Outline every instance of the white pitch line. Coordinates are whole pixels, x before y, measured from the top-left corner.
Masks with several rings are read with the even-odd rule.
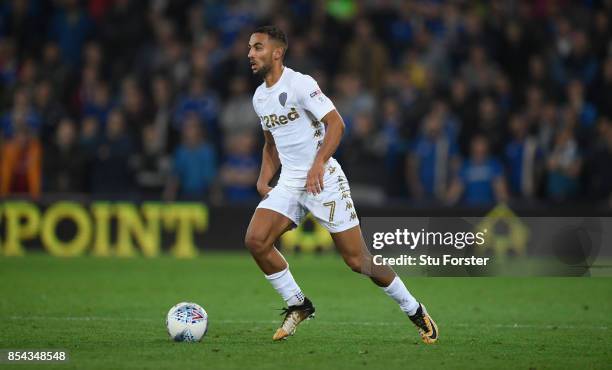
[[[480,324],[458,323],[450,323],[443,326],[458,327],[483,327],[509,329],[551,329],[574,330],[609,330],[609,326],[581,326],[559,325],[545,325],[523,324],[516,323],[512,324]],[[24,321],[31,320],[74,321],[121,321],[144,322],[163,322],[163,319],[159,320],[148,318],[107,317],[79,316],[56,317],[36,316],[12,316],[8,317],[0,317],[0,320]],[[330,325],[363,326],[394,326],[398,323],[391,322],[351,321],[337,321],[337,322],[317,320],[317,324]],[[274,324],[278,324],[279,320],[271,320],[267,321],[263,320],[238,320],[224,319],[222,320],[211,320],[212,323],[231,324],[259,324],[263,325]]]

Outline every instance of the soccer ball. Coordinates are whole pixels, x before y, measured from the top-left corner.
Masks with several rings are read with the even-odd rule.
[[[205,310],[199,305],[195,303],[185,302],[181,302],[172,307],[167,314],[166,326],[170,337],[176,341],[183,342],[196,342],[201,340],[207,332],[208,324],[208,316]]]

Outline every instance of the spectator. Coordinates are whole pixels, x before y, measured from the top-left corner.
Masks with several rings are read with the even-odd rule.
[[[495,78],[493,89],[493,95],[496,101],[496,103],[499,107],[505,117],[513,108],[515,104],[514,94],[510,82],[506,76],[502,74],[498,74]]]
[[[542,90],[539,86],[535,85],[529,85],[525,90],[525,102],[523,110],[524,119],[528,122],[529,125],[535,125],[540,119],[543,112],[546,101],[544,94]]]
[[[398,16],[389,24],[389,31],[393,48],[392,51],[394,59],[398,58],[398,51],[402,49],[404,46],[408,45],[412,42],[414,35],[414,29],[415,27],[413,18],[414,10],[413,11],[414,4],[407,2],[401,2]]]
[[[208,134],[213,140],[217,138],[217,122],[219,111],[219,99],[216,93],[206,89],[203,81],[196,79],[191,81],[188,93],[179,98],[174,113],[174,123],[176,128],[181,131],[187,115],[191,113],[195,113],[200,121],[206,125],[204,128]]]
[[[166,76],[158,75],[153,79],[151,88],[152,92],[152,99],[153,107],[151,115],[151,121],[156,131],[155,138],[160,141],[156,144],[163,153],[168,153],[170,148],[173,148],[178,140],[175,134],[175,130],[170,130],[172,107],[174,98],[170,81]]]
[[[446,195],[450,176],[453,170],[458,168],[459,153],[456,141],[444,133],[443,122],[443,115],[433,112],[425,116],[423,132],[416,139],[409,154],[408,171],[408,182],[410,186],[412,196],[419,200],[443,200]]]
[[[221,113],[220,123],[225,138],[246,132],[251,132],[258,127],[259,120],[253,109],[252,97],[248,92],[248,82],[243,76],[236,76],[231,79],[230,84],[230,96],[225,105]]]
[[[426,25],[420,25],[416,30],[414,37],[414,45],[413,49],[417,52],[419,61],[422,66],[425,80],[424,84],[436,83],[436,80],[430,78],[436,75],[436,79],[447,80],[451,77],[451,67],[447,53],[448,47],[444,40],[446,30],[438,29],[433,29],[438,26],[430,27]],[[435,24],[439,22],[434,20]]]
[[[441,120],[442,126],[442,130],[443,134],[447,137],[449,141],[454,142],[457,140],[461,128],[460,123],[454,115],[449,111],[447,103],[442,99],[435,99],[432,103],[430,112]]]
[[[56,42],[49,41],[43,46],[42,57],[42,62],[39,68],[41,79],[48,80],[53,84],[53,90],[57,98],[61,99],[65,98],[66,81],[68,73],[68,67],[62,63],[61,56],[61,52]]]
[[[384,200],[385,170],[381,163],[384,157],[384,139],[376,130],[372,115],[365,113],[361,113],[356,116],[353,131],[346,141],[343,165],[350,176],[351,192],[353,199],[360,199],[360,201],[371,203],[379,203]]]
[[[18,75],[17,84],[23,88],[29,91],[33,90],[36,84],[38,77],[38,66],[36,61],[32,58],[26,58],[20,65]]]
[[[558,201],[566,200],[576,196],[579,189],[579,178],[582,162],[579,152],[577,143],[571,128],[565,128],[559,131],[555,138],[555,144],[552,151],[547,158],[548,176],[548,196],[552,199]]]
[[[164,151],[165,146],[161,145],[162,141],[159,137],[159,132],[155,126],[149,125],[143,128],[141,136],[141,150],[135,157],[135,162],[134,169],[136,176],[136,181],[139,190],[139,194],[146,199],[154,199],[160,195],[166,183],[170,168],[170,162]]]
[[[97,89],[101,83],[99,73],[95,66],[84,66],[81,72],[80,80],[77,85],[72,91],[71,101],[72,109],[71,110],[81,115],[90,114],[84,111],[84,107],[93,105],[95,100]],[[100,122],[101,124],[105,124],[105,122]]]
[[[61,50],[62,58],[64,61],[74,67],[79,66],[81,57],[81,49],[87,39],[90,37],[93,30],[93,25],[86,12],[81,9],[78,0],[66,0],[60,3],[62,7],[54,16],[51,23],[50,32],[51,38],[58,43]]]
[[[604,60],[601,70],[601,77],[599,78],[595,87],[593,96],[597,106],[597,110],[603,115],[607,117],[612,117],[612,54]]]
[[[200,41],[207,38],[208,34],[206,29],[206,25],[204,11],[204,4],[200,3],[196,3],[191,5],[187,15],[188,17],[188,30],[190,39],[195,41],[196,40]],[[217,49],[215,46],[213,49]]]
[[[576,113],[579,123],[581,129],[592,131],[594,127],[597,116],[597,111],[595,106],[587,100],[583,85],[580,80],[573,80],[568,83],[567,90],[567,99],[569,107],[571,107],[572,111]]]
[[[488,142],[487,148],[495,155],[502,153],[503,149],[503,144],[506,138],[505,122],[499,107],[491,96],[485,96],[480,100],[478,110],[478,127],[477,131],[486,137]],[[475,132],[469,136],[472,137],[477,133]]]
[[[449,105],[450,109],[457,117],[462,127],[460,135],[460,141],[463,142],[467,139],[465,136],[474,132],[477,128],[475,124],[476,122],[477,101],[474,96],[470,91],[465,80],[456,77],[452,82],[450,88],[450,98]]]
[[[36,86],[34,93],[34,109],[37,111],[41,118],[41,124],[40,133],[44,145],[48,144],[47,139],[51,138],[57,127],[60,120],[64,115],[65,113],[61,106],[54,95],[53,91],[53,87],[50,81],[46,80],[41,80]]]
[[[108,62],[104,57],[104,52],[101,45],[96,41],[90,41],[85,44],[83,51],[83,65],[90,67],[94,69],[103,75],[107,75],[105,68]]]
[[[492,88],[494,80],[499,72],[498,68],[489,61],[486,51],[483,46],[477,45],[471,48],[468,61],[461,67],[461,75],[465,80],[471,90],[475,90],[482,93]]]
[[[610,24],[609,13],[608,14],[602,9],[596,11],[593,17],[594,19],[589,37],[591,41],[593,51],[595,56],[600,60],[604,60],[608,54],[610,49],[610,41],[612,38],[612,29]]]
[[[398,151],[402,141],[401,134],[401,128],[403,123],[398,102],[392,98],[388,98],[383,101],[381,115],[379,119],[381,123],[381,132],[385,139],[386,154],[393,156]]]
[[[42,149],[39,141],[30,127],[22,122],[15,127],[12,138],[4,142],[1,148],[0,165],[0,196],[4,196],[12,194],[19,195],[28,195],[32,197],[39,197],[41,190],[41,165]]]
[[[127,77],[122,81],[121,100],[121,105],[125,120],[127,131],[132,140],[137,140],[140,138],[143,127],[150,122],[151,119],[150,114],[152,113],[145,109],[146,104],[143,92],[137,81],[131,77]]]
[[[408,146],[407,141],[402,132],[403,121],[398,102],[392,98],[388,98],[383,101],[382,108],[382,113],[379,119],[381,123],[381,137],[383,148],[385,155],[385,164],[388,180],[386,186],[387,193],[391,195],[398,195],[402,194],[405,187],[405,180],[403,174],[403,170],[405,166],[405,152]]]
[[[138,45],[143,41],[148,30],[145,21],[145,16],[146,12],[138,8],[138,1],[122,0],[117,0],[113,2],[112,7],[105,15],[100,25],[100,34],[106,50],[112,51],[113,59],[109,61],[112,65],[113,75],[118,76],[125,75],[134,59],[136,55],[137,50],[133,45]]]
[[[170,58],[168,50],[170,49],[171,45],[177,42],[176,28],[172,20],[156,17],[153,21],[152,25],[154,37],[142,46],[139,50],[135,64],[141,69],[137,73],[141,73],[143,78],[152,74],[167,73],[171,79],[175,78],[173,67],[170,63]],[[186,60],[182,59],[180,65],[174,67],[181,71],[180,74],[183,75],[183,69],[186,68]]]
[[[259,159],[255,152],[255,137],[249,132],[242,132],[244,133],[234,135],[228,138],[227,153],[225,160],[220,170],[220,175],[224,191],[225,199],[231,202],[246,202],[256,200],[258,196],[256,188],[256,184],[259,173]]]
[[[134,149],[132,141],[126,130],[124,114],[119,110],[115,109],[109,115],[108,121],[103,136],[97,141],[93,160],[91,180],[92,192],[100,196],[117,197],[128,196],[133,189],[132,169],[130,165]]]
[[[553,67],[553,75],[557,84],[564,86],[572,80],[577,79],[581,81],[584,85],[589,86],[595,81],[598,66],[597,61],[593,55],[589,45],[586,33],[582,30],[578,29],[565,41],[559,40],[560,53],[556,57]]]
[[[12,136],[19,126],[23,124],[27,126],[30,132],[34,133],[40,130],[42,123],[40,116],[37,113],[32,107],[29,94],[27,90],[23,88],[20,88],[15,91],[12,110],[4,114],[0,121],[0,131],[4,137],[10,138]]]
[[[529,61],[529,68],[528,77],[525,82],[538,87],[542,92],[543,90],[543,95],[549,96],[553,96],[555,88],[545,61],[543,55],[533,55]],[[518,85],[519,88],[524,88],[520,85]]]
[[[232,46],[225,52],[225,56],[217,62],[216,73],[210,75],[211,85],[224,96],[226,96],[228,92],[227,80],[227,76],[234,76],[241,73],[244,73],[244,43],[240,40],[236,40]],[[260,84],[261,80],[254,78],[250,80],[254,83]],[[247,38],[250,36],[244,36]]]
[[[530,198],[534,197],[538,188],[538,183],[540,166],[539,165],[543,155],[542,151],[539,149],[536,138],[530,135],[528,129],[528,124],[523,116],[517,114],[512,116],[509,123],[512,140],[506,145],[505,152],[505,159],[507,166],[508,181],[510,190],[513,195],[519,197]]]
[[[420,53],[419,55],[415,49],[409,49],[406,53],[403,58],[403,67],[407,76],[410,80],[412,86],[413,86],[418,90],[424,89],[427,84],[432,83],[428,79],[428,72],[426,63],[420,59]]]
[[[191,57],[189,74],[191,79],[195,79],[206,80],[209,73],[210,73],[209,66],[209,62],[208,58],[207,51],[202,45],[195,44],[192,48],[191,53]]]
[[[590,198],[599,201],[607,201],[610,206],[612,206],[612,172],[610,168],[612,161],[612,121],[608,118],[602,118],[597,125],[599,138],[590,153],[587,164],[588,168],[592,175],[589,179],[588,184],[588,194]]]
[[[303,72],[302,73],[311,75],[318,69],[319,65],[315,59],[313,59],[312,54],[309,49],[309,45],[306,39],[298,37],[291,40],[291,48],[286,59],[286,64],[295,70]]]
[[[503,202],[507,200],[507,191],[502,164],[494,157],[489,155],[489,146],[487,138],[481,135],[477,135],[472,139],[471,146],[471,156],[463,163],[458,175],[450,187],[448,194],[448,199],[451,203],[455,203],[459,201],[463,204],[469,206],[480,206],[478,207],[490,206],[497,202]]]
[[[419,128],[418,123],[422,122],[425,115],[433,109],[438,97],[435,83],[430,83],[424,84],[422,89],[419,90],[414,87],[408,76],[402,76],[402,93],[400,96],[400,101],[404,109],[405,119],[408,124],[408,132],[410,132],[410,137],[413,137],[417,133]],[[432,76],[427,77],[431,78]]]
[[[173,172],[166,187],[164,196],[166,200],[183,199],[206,199],[215,176],[216,172],[216,161],[214,149],[206,140],[202,131],[202,126],[197,115],[192,114],[187,116],[182,128],[183,140],[182,144],[178,147],[174,154],[173,167]]]
[[[182,87],[186,86],[189,82],[190,61],[188,55],[184,42],[173,37],[168,40],[168,42],[162,45],[158,55],[157,66],[153,71],[156,73],[168,73],[171,77],[174,85]]]
[[[113,108],[114,103],[113,103],[109,85],[103,81],[95,82],[91,99],[84,102],[82,115],[86,117],[95,117],[100,126],[105,129],[109,114]]]
[[[80,144],[85,151],[88,157],[93,157],[95,154],[95,150],[98,143],[99,138],[102,131],[99,122],[96,117],[92,116],[88,116],[83,119],[81,126]]]
[[[63,118],[57,126],[56,135],[55,140],[46,147],[43,163],[43,175],[44,182],[43,187],[45,192],[53,192],[66,193],[73,192],[80,193],[85,190],[85,172],[86,158],[82,149],[78,142],[77,131],[74,123],[71,119]]]
[[[538,121],[535,126],[537,134],[538,145],[545,154],[549,153],[552,149],[554,142],[554,138],[559,128],[559,113],[555,104],[551,102],[547,102],[543,108]]]
[[[23,0],[5,1],[7,12],[6,17],[0,25],[0,35],[4,35],[14,37],[18,48],[17,52],[19,57],[33,54],[41,44],[44,32],[41,28],[42,22],[39,16],[35,13],[33,1]]]
[[[9,87],[13,86],[17,80],[17,73],[19,60],[16,55],[14,41],[10,38],[0,38],[0,90],[3,100],[8,100],[6,97]]]
[[[91,69],[95,71],[99,77],[111,76],[109,69],[109,61],[105,57],[104,50],[102,50],[102,45],[98,42],[93,40],[86,43],[83,49],[83,54],[82,59],[83,67]]]
[[[354,117],[360,113],[369,114],[373,113],[377,102],[371,92],[363,88],[362,81],[357,75],[348,74],[344,74],[337,77],[335,83],[335,89],[337,94],[333,99],[338,110],[343,117],[347,128],[347,133],[351,131]]]
[[[363,78],[365,87],[376,93],[380,92],[382,88],[382,83],[385,79],[385,73],[388,67],[389,57],[386,49],[382,43],[375,35],[372,25],[365,19],[360,19],[356,21],[354,29],[355,31],[354,36],[345,49],[344,59],[344,70]]]
[[[87,193],[91,193],[93,186],[92,182],[93,180],[93,167],[95,162],[97,147],[100,139],[101,131],[99,123],[95,117],[91,116],[84,118],[81,123],[80,130],[79,145],[83,151],[85,162],[84,175],[83,173],[84,180],[84,188]]]
[[[527,74],[529,57],[531,53],[528,37],[524,33],[524,28],[516,21],[511,21],[506,24],[500,48],[499,63],[505,71],[513,85],[517,86],[521,84]]]

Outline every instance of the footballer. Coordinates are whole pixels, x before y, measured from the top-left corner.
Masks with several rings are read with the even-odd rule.
[[[439,330],[423,305],[414,298],[401,280],[389,266],[372,264],[372,257],[365,245],[347,179],[339,163],[332,157],[340,142],[345,126],[342,118],[329,98],[322,92],[314,79],[284,66],[283,60],[289,44],[285,34],[276,26],[264,26],[256,29],[250,36],[248,57],[252,72],[264,81],[256,90],[253,97],[254,109],[259,117],[265,138],[260,175],[256,187],[263,198],[257,207],[246,232],[245,244],[267,279],[285,301],[284,320],[273,336],[273,340],[280,340],[294,334],[298,325],[303,321],[314,316],[315,306],[304,294],[290,272],[288,263],[274,245],[282,234],[301,222],[308,212],[329,231],[336,247],[346,263],[352,270],[366,275],[396,302],[417,328],[424,343],[436,343]],[[281,172],[276,186],[272,188],[269,184],[280,167]]]

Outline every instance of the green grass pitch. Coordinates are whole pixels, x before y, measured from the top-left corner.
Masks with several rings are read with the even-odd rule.
[[[270,339],[279,322],[282,302],[247,254],[204,253],[198,258],[184,261],[170,258],[103,259],[90,257],[63,259],[34,254],[23,258],[0,258],[0,349],[67,349],[72,359],[66,364],[3,364],[0,368],[32,369],[284,369],[431,369],[444,368],[467,369],[501,369],[612,368],[612,278],[405,278],[408,288],[426,304],[439,325],[441,336],[438,344],[431,346],[422,344],[410,322],[384,293],[365,278],[351,272],[337,255],[288,257],[292,271],[304,291],[316,305],[318,317],[301,325],[295,336],[286,341],[275,343]],[[169,307],[181,301],[193,301],[204,306],[209,314],[209,331],[203,342],[194,344],[172,342],[165,331],[165,316]]]

